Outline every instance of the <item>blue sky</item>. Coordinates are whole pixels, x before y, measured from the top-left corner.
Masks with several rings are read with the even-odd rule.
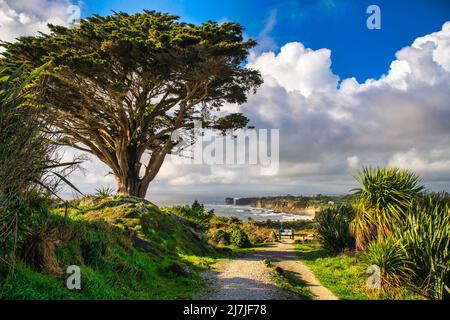
[[[395,58],[395,52],[412,43],[414,39],[437,30],[450,18],[450,1],[410,0],[383,1],[349,0],[284,0],[280,1],[234,0],[221,1],[195,0],[160,0],[156,1],[118,0],[107,1],[97,0],[84,0],[83,5],[83,17],[96,13],[107,16],[112,10],[133,13],[146,9],[172,13],[180,16],[183,21],[198,23],[208,20],[220,21],[227,20],[239,22],[246,28],[246,33],[253,38],[268,37],[271,47],[260,48],[275,50],[287,42],[300,41],[307,47],[314,49],[329,48],[332,52],[332,69],[341,79],[354,76],[360,83],[369,78],[377,78],[388,70],[390,64]],[[373,3],[381,7],[381,30],[370,30],[366,28],[366,8]]]

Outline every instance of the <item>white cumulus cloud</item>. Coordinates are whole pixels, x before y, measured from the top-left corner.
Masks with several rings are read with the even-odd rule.
[[[423,181],[432,189],[450,189],[450,78],[449,63],[450,23],[446,23],[441,30],[417,39],[409,46],[400,49],[386,74],[378,79],[371,79],[359,84],[355,78],[341,79],[331,71],[332,54],[329,49],[311,50],[299,42],[288,43],[282,46],[279,53],[266,52],[252,56],[249,67],[259,70],[263,75],[264,83],[257,93],[249,96],[249,101],[240,108],[256,128],[280,129],[280,169],[277,175],[268,177],[260,174],[259,167],[250,165],[230,167],[199,165],[176,165],[167,160],[155,181],[150,187],[149,193],[200,192],[206,194],[226,194],[230,195],[330,192],[347,192],[354,187],[353,174],[361,165],[397,166],[414,170],[423,177]],[[227,106],[227,110],[237,110],[236,106]]]
[[[48,32],[47,24],[66,25],[68,21],[71,11],[69,9],[72,1],[66,0],[0,0],[0,39],[9,42],[20,36],[34,35],[39,32]]]

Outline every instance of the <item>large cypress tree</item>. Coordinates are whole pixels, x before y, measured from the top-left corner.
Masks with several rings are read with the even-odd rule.
[[[194,119],[201,120],[204,126],[224,130],[244,127],[249,120],[239,113],[220,118],[213,114],[225,103],[245,103],[247,91],[254,91],[262,82],[260,74],[243,66],[249,50],[256,44],[253,40],[244,40],[242,27],[238,24],[227,22],[220,25],[211,21],[198,25],[179,22],[176,16],[149,11],[137,14],[116,13],[106,17],[96,15],[82,20],[76,27],[49,26],[52,33],[29,37],[22,37],[13,43],[5,43],[4,62],[25,63],[32,68],[51,61],[41,102],[55,120],[53,124],[62,138],[57,142],[93,154],[109,167],[117,182],[119,194],[145,197],[150,182],[155,178],[166,156],[176,145],[170,138],[174,130],[192,128]]]

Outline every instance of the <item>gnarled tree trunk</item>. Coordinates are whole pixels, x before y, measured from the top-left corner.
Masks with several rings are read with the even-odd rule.
[[[143,198],[145,198],[150,183],[155,178],[161,167],[164,161],[165,155],[171,150],[171,142],[167,142],[164,147],[154,151],[150,158],[147,166],[142,177],[141,176],[141,155],[132,148],[127,148],[126,152],[119,153],[122,155],[126,155],[120,158],[118,172],[114,172],[118,188],[117,194],[123,196],[133,196]]]
[[[124,196],[132,196],[136,197],[145,198],[150,183],[153,179],[148,181],[144,178],[140,178],[134,175],[125,177],[117,176],[116,175],[116,179],[118,187],[117,195]],[[156,177],[156,172],[155,175]]]
[[[135,177],[130,176],[128,177],[116,177],[118,188],[117,194],[123,196],[133,196],[145,198],[146,189],[143,194],[140,192],[141,188],[141,181],[140,179]]]

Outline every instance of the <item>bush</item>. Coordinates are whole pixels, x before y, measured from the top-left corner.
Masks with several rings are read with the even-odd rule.
[[[242,228],[246,233],[248,235],[249,239],[252,244],[257,244],[276,241],[277,239],[277,235],[274,228],[270,228],[263,225],[265,224],[251,220],[249,220],[242,223]]]
[[[194,224],[200,225],[203,229],[207,229],[210,225],[210,221],[214,216],[214,211],[205,211],[203,204],[200,204],[196,199],[191,206],[186,205],[184,206],[180,206],[168,208],[164,208],[161,210],[174,213],[178,216],[183,218]]]
[[[211,220],[210,221],[210,227],[213,228],[221,228],[228,227],[229,225],[229,219],[228,217],[220,216],[213,216]]]
[[[402,284],[407,283],[413,274],[412,265],[406,256],[401,244],[389,237],[385,242],[371,242],[368,246],[367,250],[361,255],[362,259],[368,266],[375,265],[379,267],[381,279],[381,288],[386,291],[390,291],[393,290]]]
[[[216,244],[225,245],[229,245],[230,243],[230,234],[224,230],[220,229],[211,229],[207,234],[207,239],[211,241],[213,244],[218,245]]]
[[[407,211],[406,218],[401,228],[400,227],[394,235],[404,246],[408,257],[414,265],[415,274],[413,279],[417,287],[428,297],[434,299],[442,299],[450,296],[450,219],[448,199],[445,194],[426,194],[425,196],[416,200],[412,207]]]
[[[114,189],[109,186],[105,187],[101,187],[97,189],[96,190],[96,196],[103,198],[112,197],[114,193]]]
[[[232,244],[239,248],[245,248],[250,247],[251,244],[247,234],[241,228],[236,226],[232,230],[230,234],[230,240],[231,244]]]
[[[348,205],[343,205],[339,206],[335,206],[324,209],[316,215],[315,219],[318,224],[318,231],[319,237],[325,248],[334,253],[340,253],[347,249],[353,250],[355,245],[355,240],[351,235],[349,231],[349,226],[354,216],[354,213],[352,207]]]

